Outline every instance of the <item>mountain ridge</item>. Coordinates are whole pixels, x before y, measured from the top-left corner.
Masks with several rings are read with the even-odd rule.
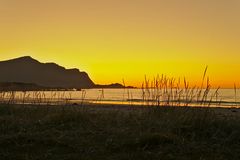
[[[91,88],[95,86],[94,82],[91,80],[86,72],[81,72],[79,69],[75,68],[66,69],[66,68],[52,62],[50,63],[42,63],[35,59],[29,56],[25,56],[17,58],[3,61],[0,61],[0,82],[10,82],[31,83],[36,84],[41,86],[58,88]]]
[[[19,90],[23,89],[28,90],[37,89],[35,90],[57,89],[61,90],[64,89],[68,89],[99,88],[134,88],[131,86],[126,87],[118,83],[114,83],[106,85],[96,84],[92,81],[86,72],[81,71],[77,68],[66,68],[56,63],[52,62],[43,63],[35,59],[30,56],[23,56],[21,57],[0,61],[0,90],[9,90],[7,89]]]

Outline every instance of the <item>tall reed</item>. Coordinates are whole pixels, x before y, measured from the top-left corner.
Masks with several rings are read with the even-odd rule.
[[[165,76],[167,75],[162,75],[161,77],[158,75],[151,80],[145,76],[142,85],[141,89],[142,91],[142,99],[143,103],[147,105],[160,106],[189,106],[190,104],[196,106],[210,106],[212,101],[216,98],[215,101],[219,100],[218,99],[218,94],[219,88],[216,89],[215,94],[214,94],[210,96],[209,94],[211,90],[211,87],[209,77],[207,77],[207,74],[208,66],[206,66],[203,75],[200,87],[197,87],[197,85],[191,86],[190,84],[185,77],[184,77],[182,81],[179,77],[176,81],[176,78],[170,77]]]

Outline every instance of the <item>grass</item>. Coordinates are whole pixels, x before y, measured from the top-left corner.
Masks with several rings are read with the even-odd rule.
[[[205,67],[201,81],[200,86],[190,84],[185,77],[183,79],[179,78],[169,77],[165,75],[157,76],[151,79],[145,76],[141,89],[141,96],[137,95],[137,98],[134,99],[135,96],[129,88],[124,88],[127,87],[123,78],[123,96],[122,103],[126,102],[130,105],[134,105],[135,101],[138,104],[149,106],[163,106],[167,107],[180,106],[189,107],[187,106],[210,107],[223,107],[223,103],[227,102],[220,98],[223,96],[219,94],[220,86],[217,88],[212,88],[209,78],[207,75],[208,66]],[[98,96],[97,96],[89,101],[87,95],[87,90],[83,90],[79,93],[79,97],[75,98],[71,97],[73,92],[57,91],[11,91],[10,89],[0,91],[0,104],[19,104],[48,105],[68,105],[72,103],[79,103],[80,104],[95,102],[98,103],[104,103],[105,100],[110,100],[105,97],[105,90],[103,89],[98,90]],[[234,89],[233,87],[235,101],[231,102],[233,107],[239,107],[239,103],[237,100],[237,93],[238,87],[234,82]],[[74,102],[74,100],[78,101],[79,102]]]
[[[96,106],[85,103],[86,97],[86,92],[84,89],[79,96],[80,104],[72,103],[72,94],[70,93],[52,91],[49,97],[43,92],[37,91],[18,94],[14,91],[0,92],[0,159],[3,160],[55,160],[59,159],[64,160],[82,160],[115,159],[119,160],[136,159],[140,160],[163,159],[169,160],[173,159],[188,160],[194,159],[199,160],[221,160],[230,159],[228,160],[240,159],[240,119],[237,109],[233,110],[234,114],[220,114],[216,111],[221,110],[232,113],[227,109],[220,109],[208,108],[212,105],[221,106],[221,99],[219,99],[219,86],[214,92],[210,92],[211,88],[210,81],[206,75],[208,67],[206,66],[200,87],[190,85],[186,78],[181,79],[170,78],[164,75],[155,77],[151,80],[146,77],[142,85],[142,102],[144,106],[132,106],[133,95],[129,89],[124,89],[123,100],[127,99],[129,105],[120,105],[115,106],[100,104]],[[105,99],[104,90],[99,90],[99,95],[96,100],[100,102]],[[237,108],[237,86],[234,83],[234,89],[235,103]],[[195,108],[187,107],[194,104],[202,108]],[[125,87],[125,82],[123,79],[123,84]]]
[[[240,121],[239,117],[233,116],[221,116],[215,113],[213,109],[202,108],[168,107],[114,107],[101,105],[99,106],[54,106],[22,105],[0,105],[0,160],[40,160],[44,159],[51,160],[77,160],[81,159],[85,160],[114,159],[120,160],[135,159],[141,160],[162,159],[170,160],[171,159],[189,160],[193,159],[200,160],[207,159],[211,160],[240,159]]]
[[[185,78],[179,78],[169,77],[165,75],[157,76],[151,79],[150,79],[145,76],[141,89],[142,93],[142,100],[143,104],[147,105],[156,106],[166,106],[170,107],[177,106],[183,106],[187,107],[187,106],[210,107],[219,107],[224,106],[220,103],[225,101],[220,100],[221,95],[219,94],[220,86],[216,88],[212,88],[209,77],[207,75],[208,66],[207,65],[204,71],[200,86],[195,85],[191,85]],[[237,91],[238,89],[235,83],[233,88],[235,99],[235,107],[239,107],[237,100]]]

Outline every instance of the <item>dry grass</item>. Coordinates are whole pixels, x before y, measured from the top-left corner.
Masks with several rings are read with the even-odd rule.
[[[218,98],[219,96],[219,91],[220,87],[216,88],[212,95],[211,93],[210,95],[212,89],[210,83],[209,77],[207,77],[207,71],[208,67],[206,67],[203,74],[201,85],[202,86],[198,87],[195,85],[191,85],[191,86],[184,76],[183,81],[181,78],[175,79],[177,78],[168,77],[164,75],[160,76],[158,75],[151,80],[149,79],[145,76],[145,80],[142,84],[142,100],[146,105],[159,106],[189,106],[189,105],[205,107],[209,107],[214,104],[216,105],[220,105],[220,102]],[[235,88],[235,92],[236,94],[236,90]]]
[[[231,160],[240,159],[240,122],[239,117],[222,115],[220,116],[213,111],[210,107],[212,105],[220,106],[221,101],[219,93],[220,86],[212,92],[209,78],[207,76],[207,66],[204,71],[200,87],[190,85],[186,78],[174,78],[163,75],[158,75],[151,80],[146,75],[141,87],[143,104],[149,107],[131,107],[133,96],[129,89],[124,89],[123,100],[126,93],[130,105],[117,107],[100,105],[96,106],[88,105],[84,103],[86,99],[86,91],[82,90],[79,98],[81,101],[80,105],[69,105],[72,99],[72,93],[52,91],[48,97],[44,92],[37,91],[33,92],[23,92],[19,98],[16,91],[0,92],[0,160],[23,160],[48,159],[53,160],[57,159],[72,160],[85,159],[83,160],[114,159],[122,160],[131,159],[145,160],[154,159],[180,159],[189,160],[194,159],[205,160],[223,160],[227,159]],[[96,100],[101,102],[105,96],[104,90],[99,90],[99,95]],[[235,102],[237,106],[237,86],[234,84]],[[194,108],[186,107],[194,104],[203,108]],[[123,83],[125,87],[124,79]]]
[[[218,97],[222,97],[219,93],[220,86],[216,89],[212,89],[211,86],[209,77],[207,75],[208,66],[205,67],[201,81],[200,86],[190,84],[185,77],[181,78],[177,78],[169,77],[165,75],[157,76],[150,79],[146,76],[144,78],[141,89],[142,93],[141,98],[142,105],[151,106],[163,106],[167,107],[178,106],[186,107],[190,106],[207,107],[220,107],[222,100]],[[28,92],[24,91],[20,92],[12,91],[0,91],[0,104],[20,104],[49,105],[67,105],[73,103],[72,93],[63,91],[52,91],[47,96],[45,91],[36,91]],[[133,105],[136,100],[137,99],[133,99],[134,96],[130,88],[125,88],[126,84],[123,78],[123,97],[122,102],[128,102],[129,105]],[[87,90],[82,90],[77,99],[78,103],[82,105],[86,102],[88,103],[86,95],[87,95]],[[98,103],[102,103],[105,99],[105,90],[100,88],[98,95],[95,100],[91,101]],[[232,107],[238,107],[237,96],[237,87],[234,83],[234,87],[235,105]]]
[[[194,108],[152,107],[137,107],[139,108],[128,107],[124,110],[122,106],[117,108],[106,106],[53,106],[23,105],[0,105],[0,154],[1,160],[7,160],[12,159],[17,160],[56,159],[73,160],[84,159],[82,160],[115,159],[121,160],[130,159],[146,160],[153,159],[180,159],[189,160],[193,159],[220,160],[236,160],[240,158],[240,141],[239,137],[240,131],[240,122],[238,117],[221,117],[215,114],[213,110],[207,110]]]

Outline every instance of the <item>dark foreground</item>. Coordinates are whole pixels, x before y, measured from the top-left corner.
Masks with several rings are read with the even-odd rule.
[[[200,160],[207,159],[211,160],[240,159],[240,118],[238,115],[239,110],[218,109],[179,108],[161,107],[163,108],[138,107],[114,106],[116,107],[106,106],[50,106],[28,106],[0,105],[0,159],[3,160],[115,160],[126,160],[130,159],[135,160],[151,159],[164,160],[176,159],[181,160]],[[224,114],[230,112],[234,114]]]

